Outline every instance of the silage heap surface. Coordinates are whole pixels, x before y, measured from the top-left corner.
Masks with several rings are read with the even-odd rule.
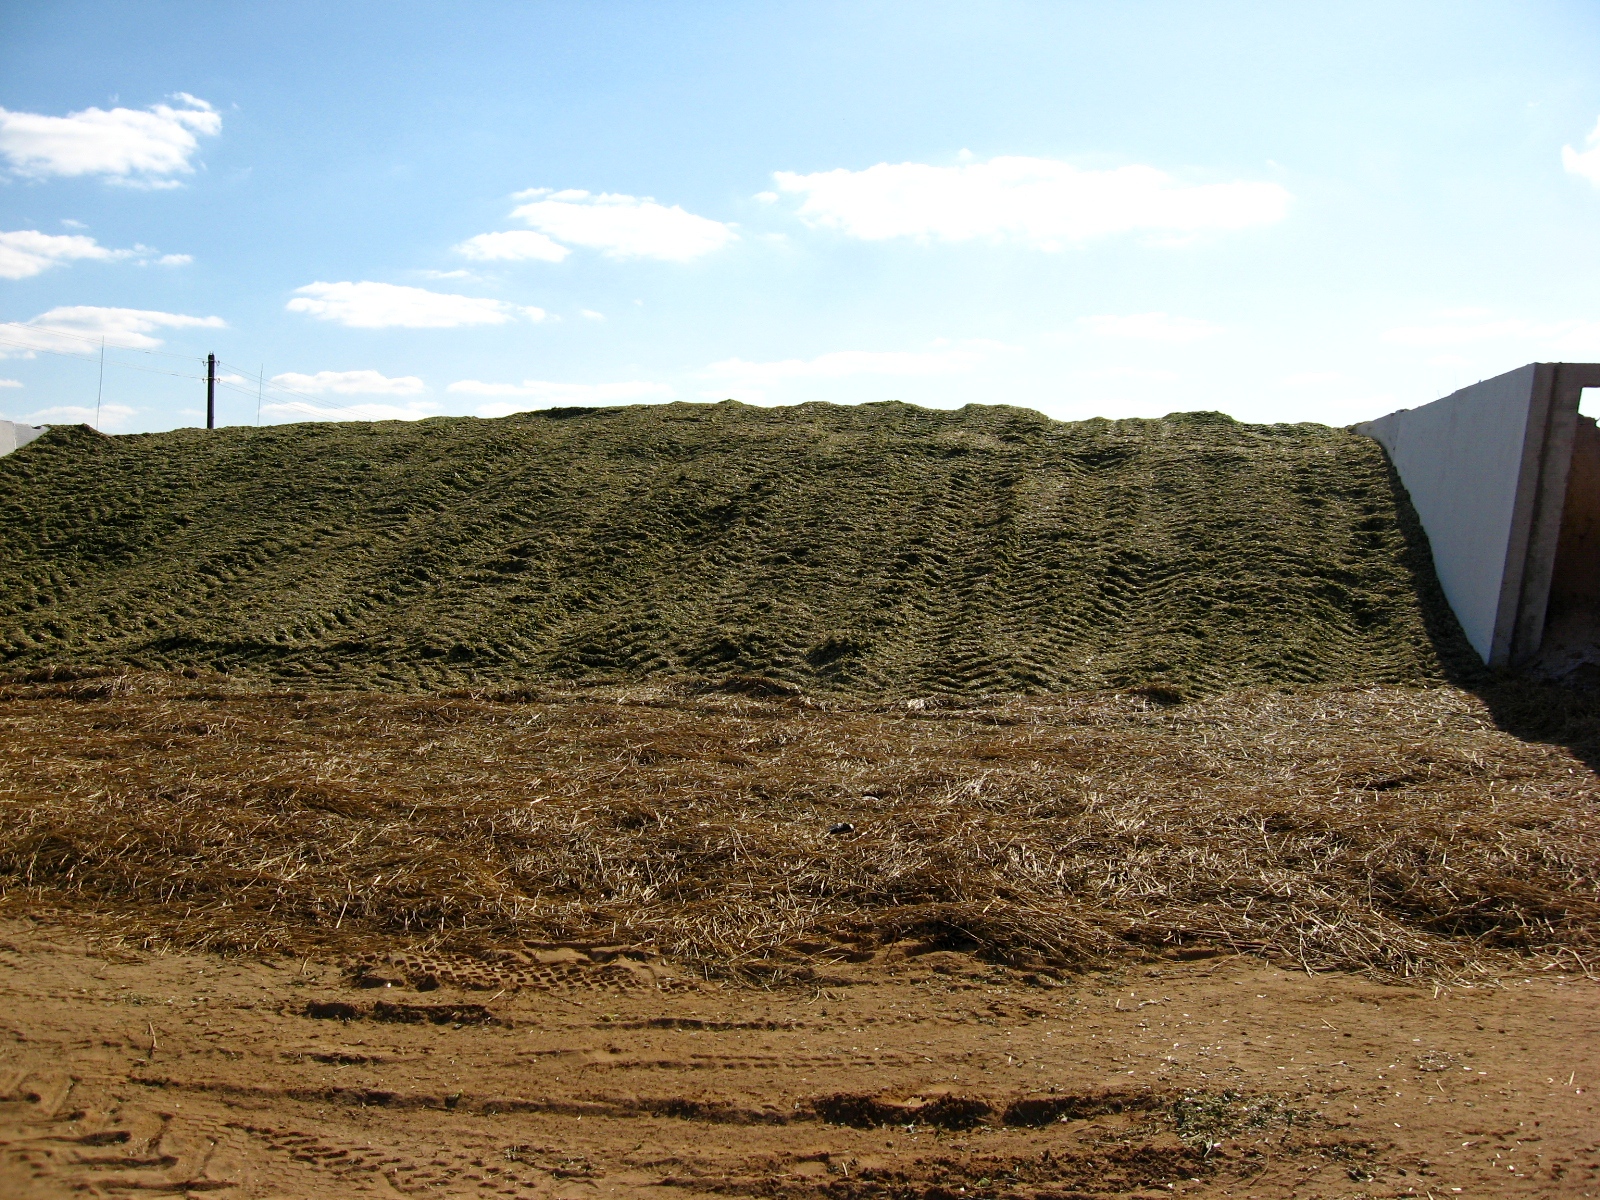
[[[45,667],[203,668],[332,688],[427,689],[547,681],[611,682],[670,677],[849,696],[1071,691],[1159,684],[1189,696],[1254,685],[1437,683],[1463,646],[1438,593],[1426,547],[1374,440],[1318,425],[1249,426],[1205,412],[1151,420],[1056,422],[1021,408],[975,405],[951,412],[888,404],[760,409],[731,403],[533,412],[495,420],[319,424],[103,437],[81,427],[58,429],[0,462],[0,664],[12,677]]]

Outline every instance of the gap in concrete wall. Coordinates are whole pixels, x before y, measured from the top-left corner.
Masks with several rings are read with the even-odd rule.
[[[1588,416],[1600,420],[1600,388],[1584,388],[1580,395],[1579,411],[1581,415]]]
[[[1594,414],[1584,411],[1592,405],[1600,408],[1600,389],[1584,389],[1574,436],[1572,458],[1553,569],[1544,631],[1539,656],[1543,670],[1574,683],[1600,684],[1600,431]]]

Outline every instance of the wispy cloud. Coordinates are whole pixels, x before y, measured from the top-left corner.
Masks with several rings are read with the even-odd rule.
[[[1080,169],[1060,161],[1030,157],[997,157],[987,162],[945,166],[916,163],[883,163],[858,171],[839,169],[809,174],[774,173],[779,191],[802,198],[797,214],[808,224],[870,241],[904,237],[957,242],[978,239],[1011,240],[1052,252],[1098,236],[1141,231],[1170,237],[1214,230],[1232,230],[1279,221],[1286,215],[1291,195],[1281,186],[1268,182],[1182,183],[1152,166],[1132,166],[1103,170]]]
[[[1564,146],[1562,152],[1563,165],[1568,172],[1587,178],[1595,187],[1600,187],[1600,119],[1587,138],[1587,149],[1579,152],[1570,146]]]
[[[1118,315],[1098,315],[1081,318],[1080,323],[1089,334],[1096,337],[1183,344],[1197,342],[1223,333],[1223,327],[1202,319],[1171,315],[1164,312],[1150,312],[1140,314]]]
[[[92,306],[65,306],[52,309],[27,322],[0,326],[0,335],[6,344],[0,344],[0,357],[15,356],[31,357],[36,350],[88,354],[101,342],[112,348],[153,349],[164,344],[156,332],[169,329],[206,328],[227,328],[224,319],[214,316],[201,317],[150,310]]]
[[[427,399],[400,404],[377,402],[360,402],[347,405],[321,405],[309,400],[272,401],[264,405],[261,412],[265,418],[286,421],[375,421],[398,420],[414,421],[441,414],[438,401]]]
[[[354,328],[453,328],[462,326],[503,324],[522,317],[538,322],[546,316],[542,309],[514,305],[498,300],[435,292],[419,288],[368,281],[348,282],[316,282],[300,288],[286,306],[289,311],[303,313]]]
[[[570,249],[557,243],[545,234],[528,230],[514,230],[476,235],[455,247],[457,252],[470,259],[481,261],[535,261],[560,262],[570,254]]]
[[[100,246],[94,238],[84,235],[50,235],[34,230],[0,231],[0,278],[15,280],[32,277],[54,266],[77,260],[109,261],[131,257],[134,252],[129,250],[116,250]]]
[[[542,407],[581,406],[603,406],[673,398],[674,390],[665,384],[643,381],[632,381],[596,384],[568,383],[527,379],[519,384],[496,383],[473,380],[463,380],[448,385],[447,391],[454,394],[493,398],[474,409],[477,416],[496,417]]]
[[[993,341],[974,340],[958,342],[936,342],[927,349],[914,351],[870,351],[854,350],[830,352],[812,358],[754,361],[732,358],[713,363],[702,372],[703,377],[718,380],[748,398],[761,399],[767,390],[795,380],[836,380],[864,376],[895,377],[903,378],[936,376],[969,371],[1009,347]]]
[[[738,239],[731,226],[649,198],[615,193],[592,194],[576,188],[558,191],[542,188],[516,194],[520,203],[511,213],[534,230],[486,233],[463,242],[456,250],[478,260],[526,260],[562,261],[574,246],[594,249],[616,259],[643,258],[683,262],[708,254]]]
[[[155,188],[179,187],[176,176],[192,173],[199,136],[213,136],[221,132],[221,116],[206,102],[184,92],[171,97],[175,104],[158,104],[142,110],[119,107],[107,111],[93,107],[61,117],[0,109],[0,152],[17,175],[33,178],[100,175],[115,183]]]
[[[103,430],[125,428],[138,409],[119,404],[106,404],[97,409],[90,406],[56,406],[42,409],[25,415],[22,419],[26,424],[38,425],[89,424]]]
[[[1163,384],[1175,382],[1180,378],[1178,373],[1170,370],[1127,366],[1114,366],[1080,372],[1083,379],[1097,381]]]
[[[160,255],[148,247],[138,245],[131,249],[113,249],[99,245],[95,238],[85,235],[51,235],[35,230],[0,231],[0,278],[15,280],[32,277],[54,266],[81,260],[112,261],[136,259],[141,265],[153,262],[159,265],[173,266],[191,263],[191,256],[174,254]]]
[[[273,376],[270,382],[288,390],[315,395],[327,394],[346,395],[416,395],[427,390],[424,381],[417,376],[387,377],[378,371],[369,369],[346,371],[320,371],[314,374],[288,372]]]
[[[1485,344],[1495,347],[1497,353],[1506,353],[1506,346],[1519,346],[1529,354],[1544,352],[1591,359],[1600,355],[1600,320],[1577,318],[1542,321],[1495,315],[1483,309],[1464,309],[1444,312],[1427,322],[1394,327],[1381,334],[1381,340],[1391,344],[1425,349],[1474,348]]]

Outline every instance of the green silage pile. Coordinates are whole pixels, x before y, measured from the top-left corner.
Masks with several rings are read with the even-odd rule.
[[[1375,441],[1321,425],[1246,426],[1214,414],[1066,424],[1002,405],[933,412],[897,403],[762,409],[731,403],[534,412],[495,420],[320,424],[103,437],[81,427],[56,430],[0,462],[0,674],[15,677],[48,668],[206,668],[309,686],[406,690],[653,678],[882,697],[1092,689],[1158,684],[1188,695],[1262,684],[1438,682],[1464,653],[1419,535]]]

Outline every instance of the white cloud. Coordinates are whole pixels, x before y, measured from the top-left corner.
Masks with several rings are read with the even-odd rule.
[[[813,358],[752,362],[736,358],[719,361],[708,366],[702,375],[720,380],[749,397],[760,399],[767,389],[797,379],[841,379],[860,376],[923,377],[965,372],[984,362],[996,352],[1007,349],[1002,343],[975,340],[956,343],[937,342],[924,351],[836,351]]]
[[[529,260],[560,262],[571,253],[569,248],[558,244],[542,233],[523,230],[480,234],[456,246],[456,251],[466,257],[479,261],[525,261]]]
[[[870,240],[904,237],[958,241],[980,238],[1014,239],[1039,249],[1053,251],[1093,237],[1139,231],[1168,235],[1188,235],[1208,230],[1230,230],[1277,221],[1285,216],[1291,195],[1279,184],[1260,182],[1182,184],[1157,168],[1136,165],[1104,170],[1083,170],[1059,161],[1027,157],[998,157],[987,162],[944,167],[915,163],[881,163],[861,171],[841,169],[804,175],[781,171],[773,175],[781,191],[803,197],[798,213],[807,224]]]
[[[608,193],[594,195],[582,190],[531,189],[514,198],[529,201],[515,208],[511,214],[556,241],[599,250],[614,258],[650,258],[673,261],[686,261],[717,250],[738,238],[730,225],[692,214],[677,206],[663,206],[652,198]]]
[[[0,109],[0,151],[17,174],[27,177],[102,175],[117,183],[150,187],[176,187],[175,175],[193,173],[192,158],[198,150],[197,135],[211,136],[221,132],[221,118],[208,103],[185,93],[177,93],[174,105],[158,104],[142,111],[119,107],[108,111],[93,107],[61,117]]]
[[[97,411],[93,406],[57,406],[43,409],[26,415],[22,419],[25,423],[37,425],[89,424],[102,430],[123,428],[138,410],[121,404],[105,404]]]
[[[152,349],[163,345],[162,339],[153,335],[158,329],[227,328],[226,322],[217,316],[201,317],[148,310],[90,306],[64,306],[52,309],[24,323],[6,324],[0,331],[8,346],[0,346],[0,356],[30,356],[37,350],[92,354],[101,342],[112,348]]]
[[[161,265],[182,265],[193,261],[189,255],[163,255],[152,259],[156,252],[147,246],[137,245],[131,249],[113,249],[99,245],[94,238],[86,235],[51,235],[35,230],[0,231],[0,278],[15,280],[32,277],[54,266],[77,260],[115,261],[133,259],[143,266],[153,261]]]
[[[1082,378],[1099,381],[1118,381],[1156,383],[1167,383],[1176,382],[1180,377],[1177,373],[1169,370],[1126,366],[1115,366],[1082,372]]]
[[[1518,348],[1528,354],[1547,353],[1588,360],[1600,356],[1600,320],[1572,319],[1537,321],[1514,317],[1496,317],[1481,309],[1462,309],[1442,313],[1432,322],[1391,328],[1381,335],[1382,340],[1391,344],[1428,349],[1441,349],[1449,347],[1475,348],[1484,345],[1497,354],[1504,355]]]
[[[1568,172],[1586,178],[1595,186],[1600,187],[1600,120],[1589,134],[1587,140],[1588,149],[1581,152],[1575,150],[1570,146],[1564,146],[1562,152],[1563,165]]]
[[[472,271],[464,269],[445,271],[425,269],[418,272],[422,277],[434,280],[455,279],[473,279],[477,278]]]
[[[522,316],[537,322],[545,317],[542,309],[521,307],[497,300],[434,292],[412,287],[367,281],[365,282],[315,282],[296,290],[296,297],[288,302],[287,309],[356,328],[452,328],[472,325],[503,324]]]
[[[274,402],[263,405],[263,416],[290,421],[321,420],[334,421],[353,421],[418,420],[439,414],[439,405],[434,400],[419,400],[403,405],[370,402],[336,407],[326,407],[307,401]]]
[[[1196,318],[1173,316],[1163,312],[1152,312],[1144,314],[1087,316],[1081,319],[1081,323],[1091,335],[1098,337],[1176,343],[1190,343],[1206,339],[1223,332],[1221,326]]]
[[[100,246],[94,238],[84,235],[50,235],[34,230],[0,231],[0,278],[15,280],[31,277],[59,264],[75,260],[112,260],[130,257],[135,252],[128,250],[115,250]]]
[[[765,204],[772,204],[777,202],[780,198],[778,193],[770,191],[763,191],[756,194],[754,198],[759,202]]]
[[[21,388],[24,386],[21,381],[12,379],[0,379],[0,389]]]
[[[288,390],[316,395],[327,393],[343,395],[414,395],[427,390],[423,380],[416,376],[386,377],[374,369],[346,371],[320,371],[313,375],[291,372],[275,375],[270,382]]]
[[[447,389],[449,393],[502,398],[479,405],[474,411],[477,416],[496,417],[540,407],[580,406],[584,407],[622,404],[641,401],[670,399],[674,395],[673,388],[663,384],[643,381],[633,381],[603,384],[584,384],[531,380],[518,384],[489,383],[476,380],[464,380],[450,384]]]
[[[1309,371],[1292,374],[1283,378],[1281,382],[1286,386],[1293,387],[1315,387],[1331,385],[1342,383],[1345,377],[1342,373],[1333,371]]]

